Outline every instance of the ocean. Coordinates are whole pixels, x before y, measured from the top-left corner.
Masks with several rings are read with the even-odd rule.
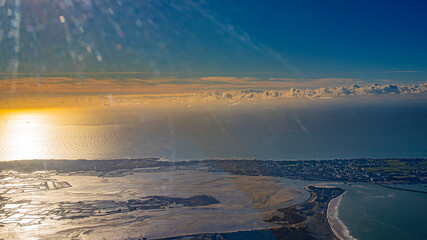
[[[423,101],[383,101],[330,102],[326,101],[276,105],[254,105],[215,107],[183,107],[179,108],[167,107],[104,107],[96,109],[40,109],[0,112],[0,161],[29,159],[101,159],[158,157],[174,161],[179,160],[220,158],[271,159],[275,160],[292,159],[382,158],[391,157],[406,158],[427,157],[427,104]]]
[[[427,215],[427,194],[389,189],[371,184],[358,184],[356,183],[351,186],[345,186],[346,192],[343,196],[341,204],[338,211],[338,216],[348,228],[350,235],[360,240],[391,239],[406,239],[419,240],[426,239],[427,233],[425,226],[425,219]]]
[[[366,183],[350,183],[324,182],[295,180],[283,178],[281,183],[287,186],[296,187],[303,191],[305,185],[335,186],[340,187],[346,190],[341,197],[341,201],[338,205],[338,217],[344,225],[344,235],[347,239],[354,240],[379,240],[383,239],[394,240],[400,240],[404,239],[419,240],[426,239],[427,233],[425,226],[425,216],[427,216],[427,194],[386,188],[378,185]],[[416,188],[423,191],[427,190],[427,185],[411,185],[411,188]],[[309,193],[303,193],[299,199],[303,201],[309,197]]]

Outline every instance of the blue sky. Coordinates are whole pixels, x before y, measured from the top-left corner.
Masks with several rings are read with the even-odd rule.
[[[240,14],[235,15],[233,21],[247,31],[250,36],[269,46],[284,57],[292,65],[304,74],[313,77],[317,74],[330,77],[340,74],[368,78],[382,75],[386,77],[394,75],[395,78],[418,77],[425,77],[425,74],[389,74],[393,71],[426,71],[427,35],[427,2],[423,1],[294,1],[290,2],[280,1],[273,1],[260,3],[260,1],[242,1],[241,6],[245,5]]]
[[[76,78],[87,78],[89,73],[106,72],[144,72],[144,78],[160,78],[247,77],[255,77],[260,79],[279,78],[306,79],[338,78],[359,79],[368,83],[386,81],[402,84],[427,82],[427,1],[264,1],[257,0],[211,1],[140,1],[122,0],[88,1],[84,0],[54,1],[22,1],[18,6],[15,1],[6,0],[4,5],[0,7],[0,15],[2,19],[0,40],[0,73],[27,73],[33,77],[54,72],[72,72]],[[101,78],[121,78],[118,74],[101,76]],[[3,74],[0,78],[7,79],[11,75]]]

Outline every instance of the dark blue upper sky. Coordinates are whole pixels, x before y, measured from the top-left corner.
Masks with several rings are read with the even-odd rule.
[[[292,65],[303,73],[309,75],[313,73],[327,76],[343,74],[349,72],[359,72],[358,76],[377,76],[373,72],[371,75],[367,72],[398,71],[425,71],[427,66],[426,54],[427,50],[427,1],[421,1],[260,1],[237,1],[233,14],[229,14],[231,20],[247,32],[250,36],[273,49],[280,54]],[[420,74],[395,74],[399,77],[420,76]]]
[[[19,5],[15,1],[7,0],[0,8],[0,72],[11,72],[36,74],[58,72],[144,72],[154,76],[195,77],[218,76],[241,76],[295,78],[357,78],[370,82],[387,79],[402,83],[426,82],[427,77],[427,1],[316,1],[312,0],[290,1],[243,0],[187,1],[106,0],[102,1],[75,0],[63,1],[44,0],[36,1],[22,1]]]

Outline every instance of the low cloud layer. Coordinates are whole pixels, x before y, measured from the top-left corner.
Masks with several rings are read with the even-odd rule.
[[[351,85],[353,86],[331,87],[324,87],[312,89],[309,88],[305,89],[299,89],[293,88],[286,90],[274,90],[252,89],[221,91],[212,91],[201,93],[196,95],[197,99],[208,101],[230,101],[251,100],[255,99],[262,100],[283,99],[306,98],[330,98],[348,96],[360,96],[383,95],[419,95],[427,93],[427,83],[417,85],[398,85],[390,84],[384,85],[374,84],[365,86]]]
[[[208,103],[218,103],[230,105],[245,103],[256,103],[272,101],[285,103],[293,99],[312,99],[316,100],[340,98],[345,98],[351,96],[392,96],[405,95],[417,97],[423,97],[427,96],[427,83],[416,85],[400,85],[388,84],[384,85],[374,84],[362,86],[357,85],[333,87],[309,88],[293,88],[280,90],[264,89],[213,90],[182,93],[162,94],[109,94],[87,95],[73,95],[39,96],[34,97],[6,95],[0,98],[0,108],[33,107],[72,106],[117,106],[144,105],[148,106],[156,104],[182,104],[192,106]]]

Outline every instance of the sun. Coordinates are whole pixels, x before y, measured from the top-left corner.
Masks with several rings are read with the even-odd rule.
[[[0,136],[2,136],[0,140],[0,160],[13,160],[36,159],[48,158],[47,146],[49,137],[48,136],[49,129],[47,121],[49,117],[44,114],[34,111],[15,111],[0,115],[1,122],[0,125]]]

